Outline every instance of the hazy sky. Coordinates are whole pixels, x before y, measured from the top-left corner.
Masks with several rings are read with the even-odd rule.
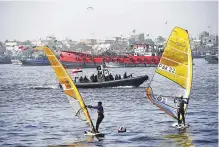
[[[68,37],[74,40],[89,38],[94,38],[98,39],[102,38],[111,38],[114,36],[125,36],[130,35],[135,28],[136,33],[144,32],[142,33],[149,34],[153,39],[159,35],[166,37],[168,37],[174,26],[178,26],[187,29],[192,36],[197,36],[199,32],[204,30],[209,31],[214,34],[218,32],[218,1],[166,1],[132,0],[74,0],[68,1],[62,0],[64,1],[33,1],[13,2],[7,1],[4,2],[0,1],[0,41],[15,39],[20,40],[35,39],[44,38],[49,35],[54,35],[59,39],[64,39]],[[86,10],[90,5],[95,10]],[[207,29],[209,25],[211,29]]]

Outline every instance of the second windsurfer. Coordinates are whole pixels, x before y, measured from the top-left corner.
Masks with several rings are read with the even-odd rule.
[[[91,108],[97,109],[98,117],[96,123],[96,129],[97,133],[99,133],[98,128],[99,130],[99,126],[102,121],[104,117],[104,110],[102,104],[102,102],[98,102],[98,106],[93,106],[89,105],[86,107]]]

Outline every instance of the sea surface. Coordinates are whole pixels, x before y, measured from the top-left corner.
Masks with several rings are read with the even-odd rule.
[[[194,72],[193,85],[186,119],[187,123],[191,125],[186,131],[180,131],[171,126],[176,121],[161,111],[146,98],[145,89],[148,85],[149,81],[145,82],[139,88],[127,87],[88,89],[79,89],[87,105],[96,105],[98,101],[102,101],[105,113],[105,117],[100,127],[101,132],[106,133],[105,138],[100,140],[84,136],[84,131],[89,130],[87,123],[78,118],[74,113],[73,107],[66,96],[59,87],[55,74],[50,66],[41,67],[12,65],[0,65],[0,146],[80,146],[133,147],[137,146],[139,147],[152,146],[161,147],[176,147],[180,146],[185,147],[195,146],[202,147],[214,147],[218,146],[218,65],[205,64],[204,59],[194,59]],[[153,66],[147,68],[115,68],[109,70],[114,74],[134,73],[133,76],[148,74],[151,79],[155,69]],[[83,69],[83,75],[90,75],[95,72],[95,69]],[[121,126],[126,127],[127,133],[117,133],[117,129]],[[96,119],[96,110],[90,111],[95,125]],[[68,70],[72,76],[71,70]]]

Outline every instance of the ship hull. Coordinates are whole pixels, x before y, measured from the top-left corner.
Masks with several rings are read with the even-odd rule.
[[[132,55],[126,56],[111,56],[113,57],[105,56],[93,56],[76,52],[70,52],[62,51],[62,52],[59,59],[63,64],[66,68],[94,68],[100,65],[102,65],[105,67],[110,64],[108,63],[118,64],[114,67],[120,67],[122,64],[122,67],[146,67],[157,66],[157,65],[159,62],[161,56],[136,56]]]

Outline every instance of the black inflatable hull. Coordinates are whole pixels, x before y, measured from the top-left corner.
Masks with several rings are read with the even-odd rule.
[[[146,74],[145,76],[141,76],[130,78],[117,80],[109,81],[100,82],[88,83],[76,83],[76,86],[79,88],[98,88],[111,87],[126,86],[130,86],[137,87],[141,85],[144,81],[148,80],[148,76]]]

